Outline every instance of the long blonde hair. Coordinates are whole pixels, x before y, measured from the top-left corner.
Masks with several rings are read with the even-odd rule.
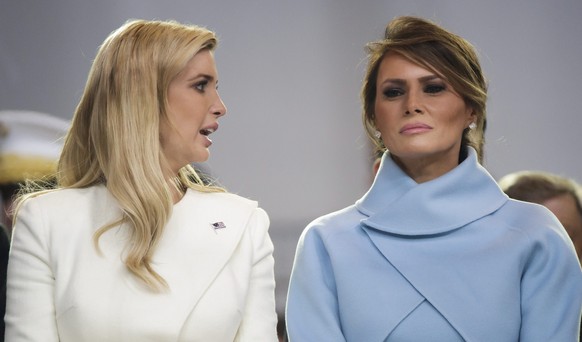
[[[172,192],[177,189],[183,193],[188,188],[206,192],[225,191],[218,187],[205,185],[192,167],[188,165],[181,169],[175,179],[169,180],[163,175],[168,163],[162,151],[160,141],[160,120],[167,120],[167,91],[170,83],[194,55],[204,49],[213,50],[218,42],[214,33],[202,27],[182,25],[174,21],[156,21],[134,20],[127,23],[109,35],[100,48],[93,63],[81,100],[76,109],[70,130],[67,134],[58,166],[57,183],[59,188],[84,188],[103,183],[118,203],[123,213],[120,219],[100,228],[94,235],[95,248],[99,250],[99,239],[102,234],[114,227],[124,223],[131,229],[131,238],[125,263],[128,269],[151,289],[156,290],[167,286],[166,282],[151,266],[152,256],[161,238],[173,206]]]

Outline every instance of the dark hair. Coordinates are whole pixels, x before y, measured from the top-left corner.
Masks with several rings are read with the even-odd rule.
[[[483,157],[484,134],[486,118],[487,85],[474,47],[466,40],[425,19],[414,17],[405,16],[396,18],[389,23],[385,31],[384,39],[367,43],[368,63],[361,93],[363,105],[362,117],[367,134],[379,150],[385,150],[382,140],[373,135],[376,129],[374,106],[376,98],[376,86],[379,67],[385,55],[389,52],[394,52],[400,54],[414,63],[433,71],[450,83],[454,89],[473,110],[476,118],[476,128],[472,130],[467,128],[463,133],[462,142],[462,152],[469,145],[477,151],[480,163]]]

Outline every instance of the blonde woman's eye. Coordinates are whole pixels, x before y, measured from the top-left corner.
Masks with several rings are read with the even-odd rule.
[[[194,88],[198,91],[202,93],[205,91],[208,84],[208,82],[207,80],[203,80],[203,81],[198,82],[194,84]]]

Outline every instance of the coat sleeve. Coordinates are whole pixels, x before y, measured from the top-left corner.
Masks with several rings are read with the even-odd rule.
[[[59,341],[56,322],[54,298],[54,285],[55,281],[51,266],[48,239],[43,212],[34,199],[25,201],[18,213],[14,227],[10,252],[7,276],[7,305],[5,318],[6,326],[6,341],[18,342],[25,341]]]
[[[247,230],[250,233],[253,246],[253,254],[249,288],[247,295],[245,307],[241,324],[238,330],[235,341],[240,342],[269,341],[277,341],[276,329],[277,321],[277,317],[275,309],[275,298],[274,293],[275,287],[274,270],[273,245],[268,233],[269,223],[269,219],[267,214],[262,208],[257,208],[249,220]]]
[[[556,221],[556,226],[546,230],[538,236],[529,236],[534,241],[532,249],[526,262],[521,285],[522,320],[520,336],[520,341],[528,342],[539,341],[578,341],[582,303],[582,273],[579,262],[571,242],[562,227]]]
[[[308,227],[300,237],[296,252],[288,293],[286,309],[286,319],[289,342],[338,342],[345,341],[340,322],[336,288],[331,261],[319,232]]]

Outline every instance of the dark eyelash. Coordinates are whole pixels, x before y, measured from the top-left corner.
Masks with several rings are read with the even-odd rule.
[[[446,87],[445,85],[437,84],[433,84],[425,86],[424,91],[427,93],[435,94],[443,91],[447,88]]]
[[[208,84],[208,80],[205,80],[198,82],[193,85],[193,87],[197,90],[201,92],[204,92],[206,87]]]
[[[404,93],[401,89],[397,88],[388,88],[384,90],[383,91],[383,95],[388,98],[391,98],[399,96],[403,94]]]

